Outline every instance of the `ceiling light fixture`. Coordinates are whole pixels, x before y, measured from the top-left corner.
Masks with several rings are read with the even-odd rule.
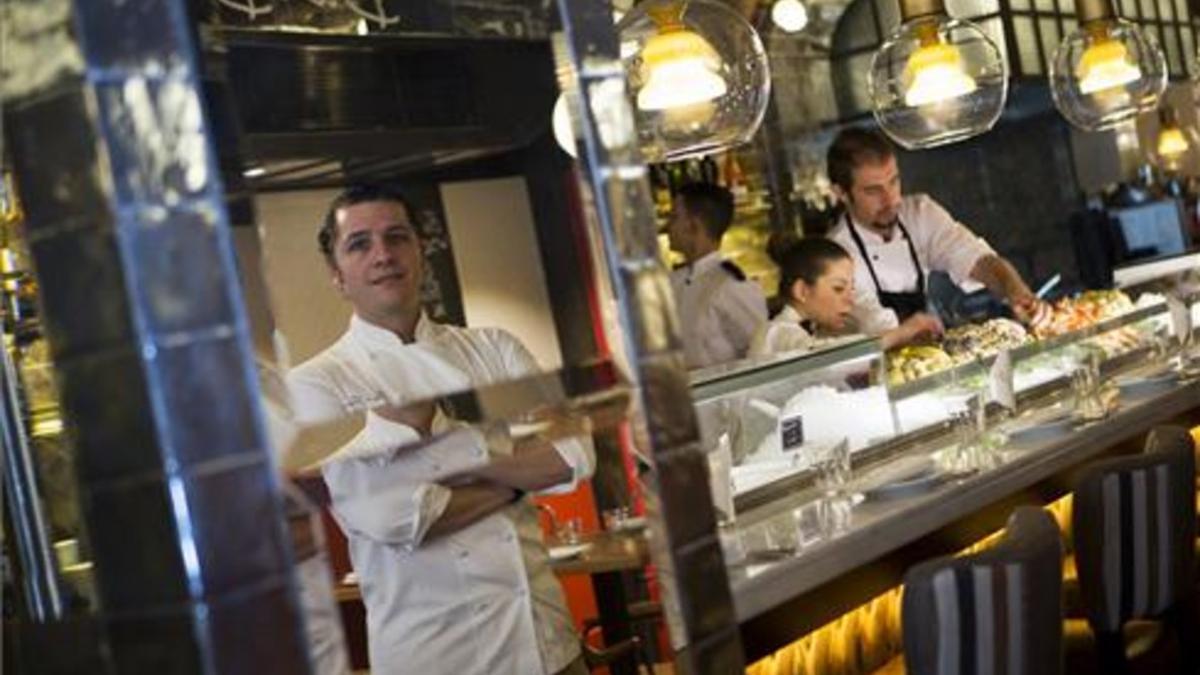
[[[911,149],[932,147],[962,140],[987,131],[995,124],[1003,110],[1007,93],[1007,66],[997,44],[978,25],[948,16],[943,0],[900,0],[901,24],[875,54],[869,74],[868,87],[875,116],[885,132],[903,147]]]
[[[771,10],[771,17],[774,24],[783,31],[789,33],[799,32],[805,28],[809,21],[808,10],[800,0],[776,0]]]
[[[634,102],[638,140],[647,162],[675,160],[719,151],[750,141],[761,123],[769,97],[770,76],[766,53],[759,36],[740,14],[718,0],[646,0],[634,6],[617,26],[628,92]]]
[[[1166,85],[1167,71],[1164,55],[1153,38],[1132,23],[1118,18],[1111,0],[1076,0],[1079,28],[1067,36],[1059,46],[1050,65],[1050,84],[1055,105],[1071,124],[1088,131],[1104,130],[1132,120],[1140,113],[1154,109]]]

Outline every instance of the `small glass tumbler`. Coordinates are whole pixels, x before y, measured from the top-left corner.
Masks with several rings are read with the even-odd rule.
[[[813,467],[816,473],[816,484],[821,493],[818,507],[824,533],[832,534],[844,531],[849,526],[849,517],[853,499],[847,491],[851,476],[851,464],[848,440],[844,439],[836,443],[819,447],[815,450]]]
[[[629,507],[621,506],[605,510],[602,515],[605,530],[612,532],[620,531],[626,528],[630,517]]]
[[[1071,384],[1074,397],[1076,413],[1084,420],[1094,420],[1099,419],[1105,415],[1105,406],[1101,396],[1099,357],[1095,354],[1088,354],[1071,373]]]
[[[572,545],[577,544],[581,541],[582,535],[582,519],[578,517],[573,517],[561,521],[558,525],[556,532],[556,540],[561,544]]]

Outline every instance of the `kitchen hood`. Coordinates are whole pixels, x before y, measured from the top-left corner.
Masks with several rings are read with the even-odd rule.
[[[340,184],[346,180],[401,173],[496,155],[527,146],[548,130],[557,87],[550,43],[544,39],[527,39],[383,34],[360,36],[224,28],[205,32],[205,43],[209,64],[218,63],[241,129],[241,154],[257,189],[299,189]]]

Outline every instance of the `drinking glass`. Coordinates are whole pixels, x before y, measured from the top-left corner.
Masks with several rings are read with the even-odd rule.
[[[570,545],[577,544],[581,541],[582,535],[582,519],[578,517],[573,517],[561,521],[558,525],[556,532],[556,538],[559,543]]]
[[[602,514],[605,530],[615,532],[624,529],[630,518],[630,512],[628,507],[624,506],[617,507],[605,510]]]
[[[813,467],[816,473],[816,484],[821,493],[818,506],[823,531],[827,533],[843,532],[848,526],[852,501],[847,489],[851,475],[849,443],[846,438],[838,442],[830,445],[819,446],[815,449]]]
[[[844,439],[835,443],[816,447],[814,454],[814,467],[817,473],[817,484],[825,496],[838,496],[844,493],[850,477],[850,457],[848,440]]]
[[[1105,412],[1105,406],[1101,396],[1100,377],[1100,358],[1095,352],[1085,355],[1071,374],[1071,382],[1077,415],[1086,420],[1094,420],[1103,417]]]

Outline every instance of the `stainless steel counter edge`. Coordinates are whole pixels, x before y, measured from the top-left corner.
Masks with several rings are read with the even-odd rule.
[[[1110,448],[1189,410],[1200,408],[1200,382],[1193,382],[1163,394],[1122,401],[1120,409],[1104,421],[1082,429],[1063,438],[1027,446],[1020,456],[1004,465],[918,497],[888,501],[885,507],[893,511],[845,534],[804,549],[796,557],[780,560],[751,576],[742,568],[730,573],[738,622],[746,622],[863,565],[865,565],[995,502],[1018,493],[1074,465],[1080,465]],[[776,508],[778,513],[796,507],[790,499]],[[769,517],[754,518],[759,524]]]

